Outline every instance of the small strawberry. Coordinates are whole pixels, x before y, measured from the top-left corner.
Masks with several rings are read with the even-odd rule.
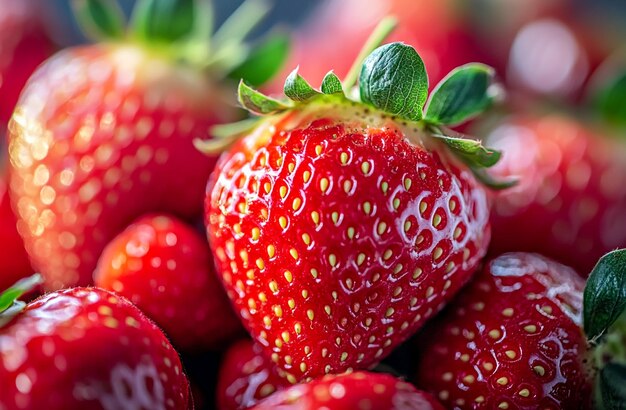
[[[406,410],[444,410],[443,406],[429,395],[416,389],[411,385],[390,375],[364,372],[355,372],[338,375],[329,375],[316,379],[309,383],[296,385],[278,392],[256,405],[253,410],[285,409],[304,410],[324,409],[333,410],[355,409]]]
[[[494,176],[513,175],[519,179],[519,185],[498,193],[492,214],[493,239],[490,245],[494,254],[509,251],[539,252],[562,263],[566,263],[582,274],[587,274],[601,255],[615,248],[626,246],[626,145],[617,140],[612,140],[594,134],[575,121],[558,115],[539,117],[517,117],[506,119],[493,130],[488,137],[490,144],[505,152],[501,160],[491,171]]]
[[[23,283],[0,296],[0,339],[0,403],[4,409],[42,409],[57,410],[86,408],[93,409],[184,409],[191,408],[188,382],[177,354],[161,331],[134,306],[125,299],[98,288],[76,288],[50,293],[25,306],[12,300],[21,293]]]
[[[419,337],[421,359],[416,384],[435,395],[450,409],[586,409],[591,407],[593,379],[598,368],[601,380],[619,365],[605,362],[617,351],[625,360],[622,338],[615,350],[614,334],[607,337],[608,343],[600,343],[603,334],[624,309],[626,302],[626,278],[623,268],[626,255],[622,252],[607,255],[595,269],[584,292],[584,321],[589,343],[582,328],[584,280],[570,268],[536,254],[517,253],[505,254],[491,261],[436,322]],[[604,391],[610,385],[601,381],[598,385]],[[620,378],[611,377],[619,386]],[[608,313],[618,315],[607,320]],[[619,263],[610,262],[619,257]],[[609,291],[607,285],[615,287]]]
[[[6,289],[20,279],[33,273],[28,257],[24,248],[24,242],[17,232],[15,215],[12,211],[6,184],[2,176],[0,176],[0,289]]]
[[[10,117],[22,89],[28,78],[39,64],[53,53],[53,45],[42,23],[41,2],[36,0],[0,0],[0,52],[0,125],[4,128]],[[0,134],[5,134],[3,129]]]
[[[249,340],[245,339],[234,344],[225,353],[219,372],[217,388],[217,404],[219,410],[233,410],[249,408],[269,395],[290,385],[285,379],[281,378],[274,373],[273,364],[262,355],[259,347]]]
[[[242,105],[259,114],[270,114],[223,155],[210,181],[206,201],[207,233],[226,289],[253,338],[263,347],[264,354],[278,365],[278,373],[293,382],[353,368],[367,368],[384,357],[438,311],[470,277],[485,253],[489,238],[487,194],[471,172],[497,161],[498,153],[487,150],[476,141],[453,137],[441,124],[458,123],[482,110],[491,101],[487,93],[492,71],[481,65],[459,67],[437,86],[423,118],[422,110],[428,88],[424,65],[413,47],[393,42],[374,50],[362,65],[359,82],[361,101],[349,100],[341,89],[350,90],[361,65],[357,64],[344,85],[332,72],[327,75],[319,93],[294,71],[286,81],[285,92],[291,101],[275,101],[240,82],[239,95]],[[375,33],[384,33],[388,20]]]
[[[215,274],[208,244],[199,234],[179,220],[165,215],[150,215],[137,220],[109,243],[103,252],[94,274],[95,285],[112,291],[127,298],[160,326],[171,338],[175,346],[184,349],[215,348],[232,338],[242,327],[232,309],[221,283]]]
[[[104,246],[133,220],[148,212],[166,212],[189,220],[201,215],[205,183],[217,159],[204,157],[192,145],[193,138],[207,134],[210,127],[235,115],[235,108],[224,103],[224,87],[217,81],[230,69],[243,70],[239,64],[247,49],[236,43],[249,27],[230,22],[216,34],[209,55],[208,32],[210,25],[207,2],[188,0],[141,0],[137,2],[132,26],[126,33],[122,15],[111,0],[77,0],[80,19],[93,37],[105,38],[97,44],[65,49],[43,64],[31,78],[22,95],[10,124],[11,188],[20,228],[35,268],[42,272],[49,290],[71,285],[91,283],[93,270]],[[237,16],[258,20],[265,12],[264,3],[252,1]]]

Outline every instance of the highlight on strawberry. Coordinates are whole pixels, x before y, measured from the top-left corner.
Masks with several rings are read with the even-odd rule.
[[[243,77],[256,84],[264,81],[277,70],[287,51],[287,37],[279,33],[268,38],[254,50],[241,42],[270,9],[265,0],[249,0],[213,33],[212,10],[206,0],[137,0],[129,23],[116,2],[108,0],[76,0],[72,3],[80,25],[95,43],[63,49],[39,67],[23,90],[9,126],[11,173],[11,196],[18,219],[18,226],[35,269],[41,272],[48,290],[92,283],[92,272],[105,245],[131,221],[149,212],[166,212],[189,221],[200,216],[206,181],[216,162],[216,156],[206,157],[193,148],[192,139],[207,134],[213,125],[234,120],[242,114],[228,100],[228,76]]]
[[[433,322],[417,339],[417,352],[421,358],[415,382],[419,386],[432,393],[446,406],[461,409],[484,408],[621,409],[626,405],[626,295],[626,250],[617,250],[602,257],[591,273],[586,283],[574,270],[537,254],[521,253],[508,253],[491,260],[486,267],[448,308],[442,316]]]
[[[207,233],[223,283],[243,323],[282,377],[292,383],[357,368],[370,368],[434,316],[468,281],[485,255],[490,236],[487,192],[481,181],[491,186],[507,186],[510,181],[489,181],[483,169],[496,164],[501,154],[450,130],[447,126],[462,123],[488,108],[498,95],[491,68],[477,63],[456,68],[437,85],[428,99],[428,81],[423,62],[412,46],[397,42],[377,47],[394,25],[393,19],[384,19],[372,35],[344,82],[330,71],[316,90],[294,70],[285,81],[285,98],[280,100],[262,94],[241,80],[239,87],[239,103],[260,118],[216,129],[222,141],[195,141],[198,148],[210,153],[229,145],[209,180],[205,206]]]
[[[41,282],[41,276],[36,275],[21,281],[0,295],[0,402],[5,409],[37,410],[41,409],[58,410],[87,408],[120,409],[142,408],[157,409],[193,409],[193,404],[189,391],[189,384],[178,355],[161,330],[126,299],[99,288],[74,288],[50,293],[28,304],[16,300],[27,291]]]

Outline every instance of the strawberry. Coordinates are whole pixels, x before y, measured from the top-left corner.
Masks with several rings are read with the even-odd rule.
[[[515,409],[565,409],[588,408],[590,402],[592,377],[588,344],[581,328],[582,318],[582,293],[585,283],[572,269],[535,254],[513,253],[494,258],[487,266],[461,294],[438,321],[419,337],[421,359],[416,383],[439,398],[445,406],[461,409],[488,408]]]
[[[417,390],[409,384],[386,374],[380,374],[364,372],[355,372],[338,375],[328,375],[306,384],[297,385],[276,393],[255,406],[253,410],[288,409],[308,410],[321,409],[335,410],[352,409],[424,410],[444,410],[443,406],[428,394]]]
[[[24,248],[24,244],[16,229],[16,219],[11,207],[6,184],[3,178],[0,175],[0,289],[6,289],[18,280],[33,273],[28,257]]]
[[[87,408],[92,409],[148,408],[153,409],[182,409],[191,408],[188,382],[177,354],[161,331],[134,306],[125,299],[99,288],[73,288],[48,294],[29,304],[19,313],[0,306],[0,324],[8,313],[16,316],[3,321],[4,326],[0,329],[0,403],[7,409],[48,409],[53,410]]]
[[[610,250],[626,245],[626,185],[624,181],[626,174],[626,146],[617,140],[611,140],[594,134],[576,121],[557,115],[539,117],[515,117],[506,119],[493,130],[488,137],[491,144],[505,152],[503,158],[492,170],[494,176],[515,175],[519,180],[519,185],[497,194],[492,215],[493,237],[491,247],[494,254],[509,251],[521,251],[538,252],[571,266],[583,275],[589,272],[599,257]]]
[[[216,348],[231,338],[242,328],[212,267],[213,263],[206,240],[180,220],[164,215],[150,215],[137,220],[108,244],[99,260],[94,276],[96,286],[112,291],[127,298],[158,324],[171,338],[175,346],[183,349]]]
[[[219,372],[217,388],[217,405],[220,410],[234,410],[248,408],[275,392],[289,386],[288,382],[274,373],[273,365],[261,353],[260,348],[247,338],[232,345],[225,353]]]
[[[34,0],[0,0],[0,49],[0,124],[4,127],[8,121],[22,89],[28,78],[39,64],[52,54],[53,48],[52,42],[43,26],[41,18],[41,2]]]
[[[123,17],[111,1],[86,0],[73,3],[85,6],[77,10],[92,35],[108,38],[100,43],[63,50],[41,66],[30,80],[21,97],[10,125],[10,145],[13,201],[18,214],[19,228],[36,269],[42,272],[49,290],[68,285],[91,283],[93,270],[104,246],[133,220],[148,212],[166,212],[189,220],[201,215],[204,186],[216,160],[199,154],[192,145],[192,139],[206,134],[211,126],[235,115],[234,108],[224,104],[224,89],[217,81],[226,70],[238,64],[245,51],[235,40],[246,30],[232,21],[226,26],[241,29],[235,34],[225,31],[212,43],[214,54],[204,56],[209,47],[204,34],[210,24],[205,2],[157,0],[141,0],[136,3],[133,24],[127,34],[123,27]],[[251,2],[239,16],[256,13],[255,20],[263,13],[258,2]]]
[[[292,101],[274,100],[240,82],[240,103],[255,113],[269,114],[222,156],[207,188],[206,209],[207,233],[226,289],[251,336],[263,347],[264,354],[278,365],[278,373],[292,383],[329,373],[341,372],[351,368],[367,368],[384,357],[438,311],[471,276],[485,252],[489,239],[488,209],[485,191],[471,172],[497,161],[498,154],[485,149],[476,141],[453,137],[441,124],[456,123],[476,114],[490,102],[487,92],[492,71],[481,65],[468,65],[452,72],[431,97],[426,114],[421,113],[428,89],[424,65],[412,46],[394,42],[376,49],[350,73],[361,68],[359,86],[361,100],[349,100],[341,89],[351,90],[354,74],[343,84],[332,72],[326,76],[319,93],[294,71],[285,82],[285,93]],[[389,19],[375,33],[384,33]]]

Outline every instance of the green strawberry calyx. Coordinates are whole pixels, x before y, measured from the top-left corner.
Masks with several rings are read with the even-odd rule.
[[[130,42],[176,61],[184,62],[210,72],[217,77],[228,77],[235,80],[242,78],[256,86],[263,84],[280,71],[289,53],[289,36],[282,32],[272,32],[258,43],[253,45],[246,44],[244,40],[257,25],[263,20],[270,10],[269,0],[247,0],[214,32],[213,11],[210,0],[137,0],[129,21],[116,0],[72,0],[73,11],[80,26],[87,37],[95,41],[118,42]]]
[[[294,69],[286,79],[284,86],[285,99],[275,99],[262,93],[243,80],[239,82],[238,95],[240,104],[251,113],[258,116],[281,114],[308,104],[332,100],[339,102],[356,103],[378,111],[399,122],[424,131],[431,137],[442,142],[454,155],[468,166],[484,184],[495,188],[504,188],[512,185],[512,181],[492,181],[484,170],[496,164],[500,157],[500,152],[482,146],[481,142],[467,137],[448,128],[465,122],[479,115],[493,104],[501,94],[500,89],[494,82],[494,69],[482,64],[472,63],[453,69],[435,88],[429,98],[428,93],[428,79],[423,61],[414,48],[401,42],[379,45],[397,24],[394,18],[388,17],[381,21],[368,40],[345,80],[341,81],[333,71],[327,72],[318,90],[312,86]],[[224,148],[216,139],[226,145],[255,125],[248,120],[243,124],[232,124],[215,127],[216,141],[195,142],[200,150],[208,152]]]
[[[42,283],[43,283],[43,277],[39,274],[35,274],[29,277],[21,279],[12,286],[0,294],[0,328],[8,323],[26,307],[26,303],[19,300],[20,297],[34,289]]]
[[[598,409],[614,410],[626,408],[626,249],[620,249],[608,253],[601,258],[593,269],[587,281],[583,297],[583,320],[585,333],[594,349],[595,366],[599,369],[596,379],[594,400]]]

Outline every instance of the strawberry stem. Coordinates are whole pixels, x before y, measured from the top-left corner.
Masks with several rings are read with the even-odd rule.
[[[218,65],[223,72],[228,72],[240,64],[247,55],[249,51],[247,47],[243,45],[243,41],[250,33],[267,15],[271,9],[269,1],[265,0],[246,0],[241,4],[225,22],[221,25],[212,38],[212,42],[216,47],[212,54],[213,57],[208,65]]]
[[[382,44],[385,39],[397,26],[397,19],[392,16],[388,16],[382,19],[366,41],[355,61],[351,67],[343,82],[343,88],[346,95],[350,95],[351,89],[355,86],[362,64],[365,59],[371,52]]]

